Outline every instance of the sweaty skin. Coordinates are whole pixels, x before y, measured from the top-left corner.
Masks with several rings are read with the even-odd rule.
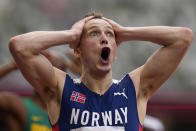
[[[80,58],[82,68],[81,81],[92,91],[99,94],[103,94],[109,87],[112,83],[112,65],[115,59],[116,55],[117,46],[126,41],[138,40],[139,41],[148,41],[160,45],[160,48],[148,59],[144,65],[129,73],[135,85],[137,101],[138,113],[141,124],[143,124],[146,110],[147,101],[152,95],[169,77],[175,70],[185,54],[192,42],[193,34],[189,28],[179,27],[154,26],[152,27],[124,27],[107,18],[97,19],[92,19],[92,17],[88,17],[76,23],[70,30],[60,31],[42,31],[26,33],[12,38],[9,45],[10,50],[17,64],[24,76],[36,89],[44,99],[44,100],[47,105],[48,114],[52,124],[55,124],[59,118],[61,98],[65,79],[65,72],[59,70],[51,65],[45,57],[40,54],[41,51],[53,46],[62,45],[67,42],[70,47],[74,49],[76,56]],[[109,59],[105,62],[100,58],[102,47],[106,47],[110,49]]]

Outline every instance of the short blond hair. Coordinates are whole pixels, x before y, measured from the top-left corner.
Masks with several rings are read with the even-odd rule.
[[[94,19],[98,18],[96,19],[102,19],[103,15],[100,13],[92,12],[88,12],[85,16],[85,17],[94,16],[93,20]]]

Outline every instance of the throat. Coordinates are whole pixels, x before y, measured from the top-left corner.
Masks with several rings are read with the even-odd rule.
[[[101,95],[105,94],[106,91],[111,87],[112,83],[112,77],[110,76],[106,76],[98,79],[93,77],[94,76],[84,76],[86,77],[81,76],[81,80],[87,88],[93,92],[98,94]]]
[[[94,92],[100,95],[104,95],[107,91],[112,85],[112,81],[110,82],[102,84],[100,82],[98,86],[94,88]]]

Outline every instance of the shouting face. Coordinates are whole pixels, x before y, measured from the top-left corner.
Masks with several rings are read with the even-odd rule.
[[[81,36],[80,46],[78,50],[78,55],[79,53],[82,64],[82,68],[84,71],[103,72],[107,72],[111,71],[112,67],[112,63],[113,63],[116,56],[117,45],[116,44],[114,31],[112,27],[109,23],[102,19],[93,19],[89,21],[84,25],[84,27],[82,37]]]

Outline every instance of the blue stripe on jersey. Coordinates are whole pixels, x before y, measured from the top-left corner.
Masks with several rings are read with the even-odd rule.
[[[103,127],[99,129],[102,129],[109,126],[112,127],[122,128],[126,131],[139,131],[139,122],[137,109],[136,96],[135,89],[132,81],[128,74],[121,80],[117,83],[113,83],[110,88],[106,91],[104,95],[100,95],[91,91],[82,83],[75,83],[73,79],[68,75],[66,75],[66,79],[65,84],[63,91],[61,107],[60,115],[58,123],[60,131],[69,131],[72,129],[80,128],[84,127],[88,128],[89,127]]]

